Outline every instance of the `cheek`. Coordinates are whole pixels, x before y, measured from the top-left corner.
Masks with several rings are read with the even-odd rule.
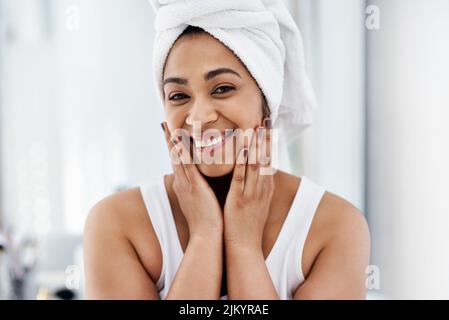
[[[169,125],[170,126],[174,128],[181,128],[185,122],[185,120],[188,114],[186,110],[187,110],[187,108],[179,107],[180,108],[165,107],[165,112],[166,120]]]
[[[261,106],[258,101],[238,100],[237,99],[234,101],[229,101],[220,106],[220,113],[224,116],[230,121],[235,124],[240,128],[253,128],[259,124],[262,115],[261,110]]]

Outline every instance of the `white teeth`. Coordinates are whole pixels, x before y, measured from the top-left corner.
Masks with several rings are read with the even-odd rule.
[[[198,147],[208,147],[216,145],[222,142],[224,137],[220,136],[218,138],[214,138],[211,140],[206,141],[208,142],[204,142],[199,140],[195,140],[195,146]]]

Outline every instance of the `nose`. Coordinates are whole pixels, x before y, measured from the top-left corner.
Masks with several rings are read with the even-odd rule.
[[[213,106],[209,103],[201,100],[197,100],[191,108],[187,117],[185,121],[187,125],[194,126],[194,124],[203,126],[209,123],[215,122],[218,118],[218,114]]]

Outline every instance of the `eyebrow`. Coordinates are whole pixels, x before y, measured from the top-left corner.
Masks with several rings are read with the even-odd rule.
[[[205,81],[209,81],[219,75],[228,73],[233,74],[241,78],[241,76],[235,71],[229,68],[220,68],[208,72],[204,75],[204,79]],[[169,83],[173,83],[181,85],[186,85],[188,84],[188,80],[184,78],[175,77],[171,77],[164,80],[164,86]]]

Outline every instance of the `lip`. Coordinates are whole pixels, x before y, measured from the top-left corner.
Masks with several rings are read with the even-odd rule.
[[[212,146],[204,147],[196,147],[192,137],[191,137],[193,145],[193,147],[198,153],[211,152],[213,149],[214,151],[214,152],[222,148],[222,147],[229,139],[233,137],[234,133],[234,129],[228,129],[221,132],[224,137],[220,143]]]

